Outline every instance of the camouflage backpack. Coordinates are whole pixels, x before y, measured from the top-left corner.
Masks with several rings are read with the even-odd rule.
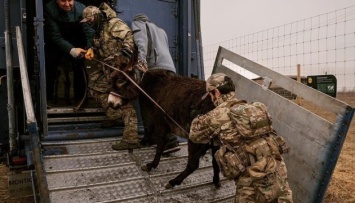
[[[233,147],[228,143],[234,141],[230,138],[221,133],[219,139],[221,143],[221,147],[214,155],[217,162],[224,176],[230,179],[236,179],[241,173],[245,171],[247,167],[251,165],[250,157],[256,157],[257,160],[253,160],[253,162],[257,161],[267,155],[273,155],[277,159],[281,159],[281,154],[287,151],[286,145],[282,137],[277,134],[273,129],[271,125],[271,118],[265,105],[260,102],[247,103],[246,101],[240,101],[236,102],[232,102],[226,105],[230,108],[230,116],[236,125],[229,125],[230,131],[237,131],[237,136],[241,135],[244,141],[236,140],[241,138],[235,137],[235,144],[240,145]],[[261,135],[268,135],[261,139]]]
[[[228,143],[224,143],[220,140],[222,143],[220,148],[214,155],[215,158],[224,176],[229,179],[234,179],[236,178],[247,169],[245,168],[250,165],[248,155],[245,150],[241,147],[234,148],[230,145]]]
[[[269,133],[273,131],[271,124],[272,124],[271,118],[268,112],[267,108],[263,103],[259,102],[248,103],[244,100],[243,103],[235,105],[231,105],[230,110],[230,115],[232,119],[236,122],[236,127],[238,131],[244,138],[249,139],[254,139],[259,136]]]

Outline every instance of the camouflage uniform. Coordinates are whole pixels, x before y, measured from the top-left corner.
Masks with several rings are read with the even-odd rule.
[[[239,203],[256,202],[260,203],[273,202],[292,202],[292,192],[287,181],[287,173],[286,166],[282,158],[279,160],[272,156],[266,156],[260,161],[255,157],[256,162],[252,162],[242,174],[235,179],[236,187],[236,193],[235,202]],[[230,110],[229,103],[238,101],[235,96],[235,92],[231,92],[227,94],[222,94],[216,103],[216,108],[206,114],[198,116],[192,121],[189,136],[190,140],[197,143],[209,143],[212,139],[215,144],[219,144],[218,140],[222,140],[224,143],[228,143],[235,148],[244,149],[246,144],[244,138],[239,134],[234,122],[230,117]],[[219,86],[223,83],[224,74],[214,74],[207,81],[207,92],[211,91]],[[279,184],[282,191],[275,195],[271,185]],[[268,196],[279,196],[274,201],[267,201]],[[262,193],[266,195],[266,199],[262,194]],[[248,154],[250,157],[255,155]],[[270,182],[271,179],[276,181]]]
[[[132,53],[136,52],[134,44],[132,31],[122,20],[116,17],[116,13],[107,4],[104,3],[100,5],[101,12],[104,13],[103,19],[99,19],[99,22],[96,22],[96,34],[93,40],[93,47],[92,47],[96,54],[95,55],[97,59],[120,69],[125,68],[122,66],[132,66],[133,61],[122,53],[122,50],[127,50]],[[97,70],[90,74],[89,78],[90,78],[89,84],[90,92],[101,104],[110,120],[116,120],[122,118],[124,122],[125,126],[122,140],[128,143],[138,143],[137,120],[136,112],[131,102],[123,106],[116,111],[108,106],[108,96],[112,88],[112,80],[110,76],[112,70],[103,64],[97,64]],[[85,16],[85,9],[84,14]]]

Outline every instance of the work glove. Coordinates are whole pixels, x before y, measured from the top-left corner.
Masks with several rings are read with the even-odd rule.
[[[146,60],[142,59],[138,59],[137,63],[134,65],[134,68],[144,73],[148,70],[148,68]]]
[[[124,54],[123,53],[122,51],[120,52],[119,53],[114,55],[115,65],[117,67],[119,67],[119,69],[124,70],[124,69],[130,61],[130,58]]]
[[[69,53],[73,58],[79,58],[83,56],[81,55],[87,53],[85,52],[87,51],[81,48],[72,48]]]
[[[115,66],[122,70],[126,70],[125,69],[130,62],[133,55],[133,51],[130,49],[128,45],[124,44],[123,45],[118,53],[114,55],[115,62]]]
[[[92,48],[89,48],[86,53],[85,56],[86,59],[91,60],[94,58],[94,52]]]
[[[122,54],[123,53],[118,52],[120,53],[114,55],[115,65],[115,67],[120,68],[118,69],[123,70],[127,64],[128,64],[130,59]]]

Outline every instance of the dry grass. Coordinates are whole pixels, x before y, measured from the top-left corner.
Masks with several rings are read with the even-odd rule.
[[[324,199],[324,203],[344,202],[353,203],[355,202],[355,152],[354,148],[355,144],[355,119],[353,118],[346,138],[340,155],[329,186],[326,194]],[[349,93],[345,94],[340,94],[336,97],[340,100],[345,102],[354,108],[355,108],[355,93]]]
[[[353,119],[348,132],[340,155],[337,164],[333,173],[332,178],[327,190],[323,203],[346,203],[355,202],[355,162],[355,152],[354,148],[355,140],[355,119]],[[317,106],[309,102],[301,100],[300,105],[311,111],[331,122],[334,122],[336,118],[336,115]],[[355,93],[338,93],[337,99],[343,101],[348,104],[354,108],[355,106]]]

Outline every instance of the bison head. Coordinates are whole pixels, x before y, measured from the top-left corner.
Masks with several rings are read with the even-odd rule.
[[[108,103],[111,108],[116,109],[117,109],[123,105],[124,101],[124,100],[121,95],[118,94],[114,92],[110,92],[109,96],[108,97]]]
[[[136,86],[133,82],[137,83],[137,74],[135,70],[129,69],[131,70],[119,71],[115,70],[117,71],[112,72],[110,76],[112,80],[112,90],[109,95],[108,98],[108,103],[110,107],[116,109],[138,98],[139,92],[138,88]]]

